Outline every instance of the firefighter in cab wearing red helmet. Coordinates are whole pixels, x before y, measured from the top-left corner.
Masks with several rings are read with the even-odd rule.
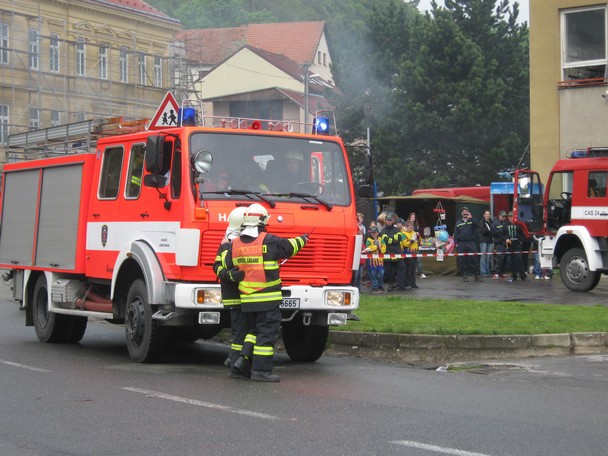
[[[308,242],[308,234],[290,238],[284,238],[265,232],[269,216],[264,206],[255,202],[248,207],[243,216],[243,229],[240,236],[232,241],[231,251],[226,263],[229,268],[237,267],[244,272],[244,278],[239,283],[239,287],[242,312],[248,315],[250,327],[248,333],[257,335],[251,359],[241,355],[233,367],[244,377],[249,377],[253,380],[265,382],[279,382],[279,375],[272,374],[273,366],[274,347],[278,337],[282,316],[279,307],[282,301],[282,297],[279,260],[289,258],[297,254]]]

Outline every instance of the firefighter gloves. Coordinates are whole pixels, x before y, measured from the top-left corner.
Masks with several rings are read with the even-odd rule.
[[[245,272],[237,267],[234,268],[230,269],[229,268],[228,273],[229,277],[232,282],[241,282],[245,277]]]

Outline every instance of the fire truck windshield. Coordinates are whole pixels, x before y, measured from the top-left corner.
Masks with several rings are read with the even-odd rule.
[[[337,142],[278,136],[197,132],[190,135],[189,148],[191,156],[200,150],[209,150],[213,156],[213,163],[209,172],[203,175],[203,181],[199,186],[199,190],[205,199],[242,198],[244,193],[249,192],[268,196],[277,201],[314,202],[331,206],[345,206],[350,204],[352,197],[348,180],[347,169],[342,149]]]

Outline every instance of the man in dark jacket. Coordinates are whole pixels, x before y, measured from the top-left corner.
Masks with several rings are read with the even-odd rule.
[[[403,258],[391,258],[387,256],[393,254],[402,255],[402,249],[401,244],[403,240],[403,235],[398,227],[394,225],[395,219],[394,215],[388,214],[385,219],[385,225],[380,234],[381,242],[386,245],[386,256],[384,259],[385,281],[388,285],[388,291],[392,291],[396,286],[397,277],[401,276],[405,277],[405,264]],[[397,284],[403,289],[405,289],[405,283]]]
[[[526,279],[522,258],[522,253],[523,243],[525,239],[525,236],[521,227],[513,222],[513,212],[509,212],[508,217],[509,217],[508,236],[506,243],[508,249],[510,253],[511,261],[511,279],[508,281],[516,281],[518,276],[524,282]]]
[[[493,277],[495,279],[506,278],[506,272],[508,268],[506,253],[506,241],[508,237],[508,227],[510,224],[507,220],[507,213],[504,211],[500,211],[498,220],[494,223],[493,232],[493,239],[496,252],[495,273]]]
[[[459,256],[459,261],[461,273],[465,282],[469,281],[468,276],[474,275],[476,281],[482,281],[478,268],[478,264],[476,255],[478,252],[477,246],[478,234],[478,224],[472,217],[468,208],[464,206],[461,211],[462,219],[457,222],[454,234],[454,241],[457,248],[458,254],[465,254],[465,256]]]

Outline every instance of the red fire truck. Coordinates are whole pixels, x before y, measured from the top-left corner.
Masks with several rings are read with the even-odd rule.
[[[588,291],[596,287],[602,275],[608,273],[608,197],[607,193],[608,173],[608,148],[590,148],[583,151],[573,151],[569,158],[558,160],[552,169],[543,195],[539,174],[529,170],[518,170],[515,177],[516,182],[514,204],[515,220],[539,239],[539,251],[540,261],[543,268],[559,268],[560,278],[566,287],[574,291]]]
[[[229,325],[229,316],[222,306],[220,291],[212,266],[232,208],[257,202],[265,205],[271,215],[268,231],[287,238],[310,232],[310,241],[302,252],[282,265],[283,295],[282,337],[287,354],[295,361],[316,361],[324,352],[330,325],[345,325],[360,302],[358,288],[351,286],[353,273],[359,266],[361,240],[357,235],[354,186],[344,145],[339,137],[327,134],[331,124],[319,117],[307,132],[296,132],[303,126],[292,122],[234,118],[203,118],[192,108],[184,108],[173,127],[148,130],[133,124],[88,121],[10,136],[8,161],[3,170],[0,246],[0,267],[10,270],[3,277],[13,283],[13,297],[24,307],[26,325],[34,327],[40,342],[75,343],[83,338],[89,317],[124,325],[129,356],[138,363],[159,361],[166,343],[210,338]],[[285,163],[288,155],[300,161],[301,173],[290,178]]]

